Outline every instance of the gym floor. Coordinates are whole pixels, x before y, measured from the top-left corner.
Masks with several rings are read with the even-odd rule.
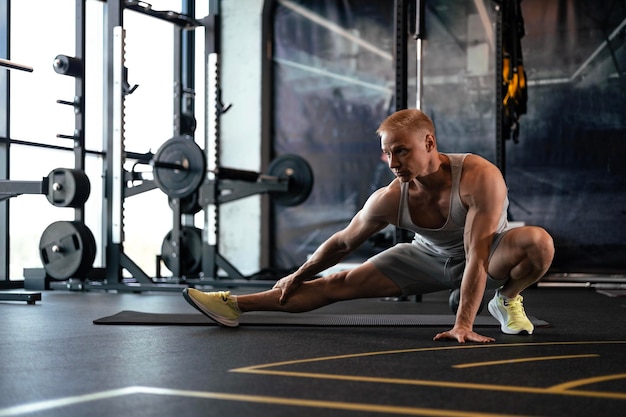
[[[532,336],[502,335],[497,327],[479,327],[478,332],[495,337],[497,343],[482,345],[432,341],[433,335],[447,328],[427,326],[397,327],[382,326],[322,327],[259,325],[228,329],[210,325],[95,325],[94,320],[126,310],[157,313],[192,314],[197,312],[176,292],[112,293],[101,291],[42,291],[42,299],[34,304],[10,301],[0,302],[0,348],[2,353],[0,391],[0,416],[290,416],[372,416],[395,415],[440,416],[626,416],[626,298],[609,296],[588,288],[539,288],[528,289],[524,294],[527,313],[551,325],[538,328]],[[421,301],[358,300],[332,305],[309,314],[450,314],[447,292],[425,295]]]

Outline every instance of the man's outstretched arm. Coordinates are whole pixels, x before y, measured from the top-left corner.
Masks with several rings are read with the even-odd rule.
[[[370,196],[363,207],[352,219],[348,226],[342,230],[334,234],[319,246],[309,259],[295,272],[279,280],[274,287],[283,290],[279,303],[284,304],[290,295],[305,281],[313,278],[318,274],[335,265],[360,246],[371,236],[381,230],[389,224],[389,220],[394,216],[393,204],[388,201],[388,190],[380,189]]]

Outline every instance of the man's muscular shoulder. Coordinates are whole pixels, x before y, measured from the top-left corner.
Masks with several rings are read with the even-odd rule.
[[[396,223],[400,198],[400,181],[396,179],[390,183],[390,184],[375,191],[368,199],[364,206],[362,211],[367,217],[379,219],[392,224]]]
[[[468,154],[464,161],[460,183],[460,191],[462,199],[467,205],[471,199],[471,196],[485,192],[489,193],[489,190],[495,191],[497,189],[506,188],[502,174],[498,167],[483,157],[473,154]]]
[[[493,177],[494,175],[501,178],[501,172],[495,165],[486,159],[478,155],[472,154],[468,154],[464,160],[463,165],[461,181],[469,179],[476,179],[482,176]]]

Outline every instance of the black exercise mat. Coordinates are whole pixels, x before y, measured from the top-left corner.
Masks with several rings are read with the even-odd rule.
[[[294,314],[270,312],[255,312],[242,315],[240,319],[240,325],[245,326],[438,326],[453,326],[455,318],[452,314],[446,315],[390,314],[336,314],[304,313]],[[101,318],[93,321],[94,324],[107,325],[160,325],[201,326],[216,325],[215,322],[201,314],[183,314],[149,313],[125,310],[111,316]],[[481,327],[499,326],[498,322],[490,316],[477,316],[474,326]],[[549,323],[532,317],[528,317],[536,327],[548,327]]]

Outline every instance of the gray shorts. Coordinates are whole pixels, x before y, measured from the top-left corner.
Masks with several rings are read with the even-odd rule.
[[[400,243],[376,255],[369,259],[380,271],[400,287],[404,296],[429,293],[447,289],[459,288],[461,283],[466,261],[464,257],[460,258],[454,258],[434,255],[426,252],[413,243]],[[496,280],[488,275],[486,288],[491,289],[498,288],[504,284],[506,280]],[[495,235],[491,247],[490,258],[502,239],[507,231]]]

